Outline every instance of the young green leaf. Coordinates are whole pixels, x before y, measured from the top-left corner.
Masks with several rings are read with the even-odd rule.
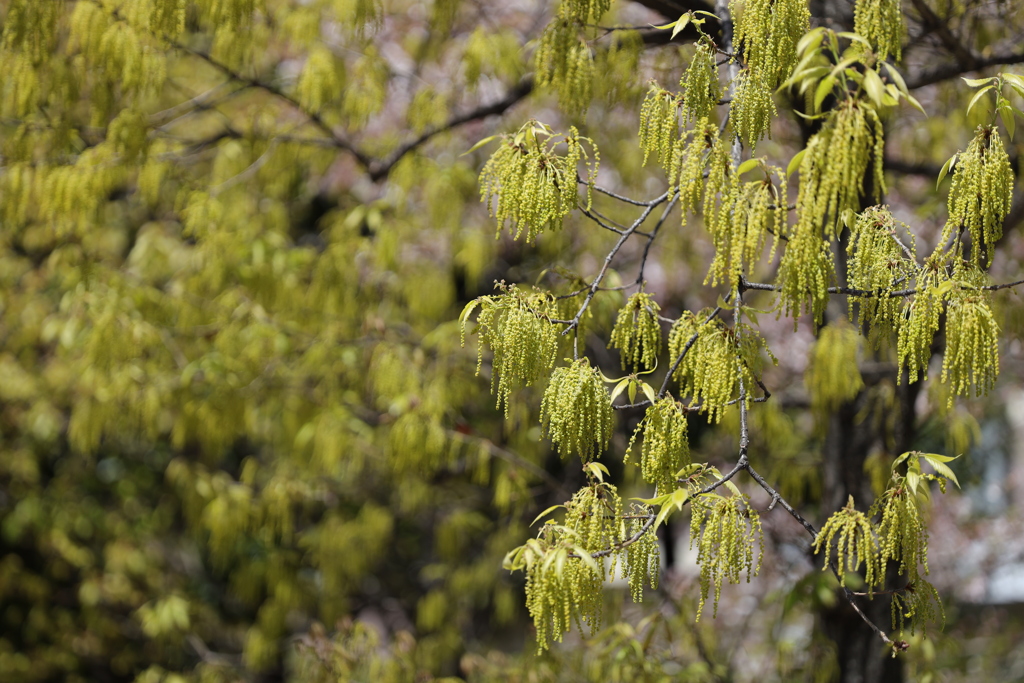
[[[807,149],[803,149],[793,156],[793,157],[787,166],[786,172],[787,176],[792,175],[794,171],[799,167],[806,153]]]
[[[965,112],[969,115],[972,109],[975,105],[988,91],[993,90],[995,86],[990,85],[983,88],[976,93],[970,102]]]
[[[546,516],[550,513],[559,508],[565,508],[564,504],[558,504],[549,507],[542,512],[531,522],[530,527],[537,523],[540,519]]]

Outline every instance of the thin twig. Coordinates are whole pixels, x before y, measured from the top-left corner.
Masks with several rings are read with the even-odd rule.
[[[669,369],[659,390],[658,397],[660,398],[665,395],[670,379],[698,338],[700,332],[695,332],[687,342],[680,354]],[[701,325],[702,326],[708,323],[721,312],[722,308],[718,305]]]
[[[645,268],[650,251],[660,229],[678,201],[679,195],[677,190],[668,203],[654,228],[651,232],[642,254],[637,277],[635,284],[640,285],[643,281]]]
[[[650,206],[659,204],[663,202],[667,194],[664,194],[652,200],[645,202],[637,200],[617,194],[595,184],[592,184],[585,180],[578,177],[577,179],[578,183],[586,186],[590,186],[599,193],[604,194],[620,201],[637,206]]]
[[[641,214],[628,229],[621,234],[618,241],[606,256],[600,271],[591,284],[586,297],[580,308],[572,320],[568,321],[566,329],[561,332],[564,335],[577,328],[582,317],[599,288],[601,282],[605,276],[612,260],[631,235],[636,232],[657,205],[665,201],[669,197],[666,191],[661,197],[649,204]]]
[[[817,538],[818,531],[798,512],[758,473],[747,463],[744,467],[750,475],[772,498],[771,508],[778,503],[795,519],[801,524],[813,538]],[[853,609],[883,642],[895,648],[898,644],[893,642],[863,611],[855,601],[853,592],[843,587],[845,597]],[[834,563],[830,562],[830,566],[834,575],[842,582]]]

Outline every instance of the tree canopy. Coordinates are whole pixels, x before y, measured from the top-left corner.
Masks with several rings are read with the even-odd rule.
[[[509,3],[395,0],[3,0],[0,5],[0,429],[0,677],[27,681],[554,680],[901,680],[904,675],[953,676],[967,665],[952,652],[936,654],[947,605],[930,581],[928,520],[932,494],[972,477],[966,457],[985,417],[999,408],[1000,368],[1021,330],[1017,117],[1023,93],[1020,10],[1011,3],[775,0]],[[748,630],[727,617],[739,595],[756,596]],[[996,641],[984,666],[998,667],[1003,653]]]

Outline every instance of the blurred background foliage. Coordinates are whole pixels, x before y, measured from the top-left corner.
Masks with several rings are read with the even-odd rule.
[[[670,580],[640,608],[622,606],[623,587],[610,589],[606,631],[535,658],[519,579],[499,569],[505,552],[530,535],[529,520],[582,483],[539,438],[539,389],[502,419],[486,381],[474,377],[475,351],[460,346],[457,311],[499,280],[578,286],[609,239],[574,223],[529,247],[500,236],[478,202],[477,176],[485,152],[463,153],[486,134],[517,129],[529,116],[591,136],[602,150],[601,184],[645,197],[665,184],[658,169],[643,168],[635,131],[648,77],[677,82],[694,51],[691,31],[675,39],[649,28],[703,2],[616,3],[600,22],[639,30],[595,31],[590,42],[590,83],[570,82],[556,68],[534,92],[532,56],[554,8],[547,2],[432,0],[1,0],[0,19],[0,679],[24,681],[426,681],[451,677],[474,681],[830,680],[835,648],[809,615],[835,604],[834,584],[807,560],[807,542],[786,524],[766,524],[771,574],[724,597],[721,617],[694,625],[695,578],[667,535]],[[974,68],[1012,63],[1022,17],[1013,3],[908,3],[907,79],[932,116],[889,120],[892,206],[930,235],[941,230],[943,199],[933,189],[939,165],[969,140],[980,114],[965,115],[964,90],[951,79]],[[774,329],[785,348],[770,381],[784,399],[753,413],[755,442],[771,446],[769,469],[787,496],[814,504],[822,498],[822,435],[798,377],[814,342],[813,329]],[[1018,614],[977,607],[986,597],[975,590],[965,607],[950,604],[948,632],[912,643],[906,674],[949,681],[1022,677]],[[1007,421],[1002,407],[1019,394],[1021,309],[1014,293],[1003,293],[1004,381],[990,403],[946,410],[946,397],[921,394],[921,438],[965,450]],[[648,269],[667,315],[714,304],[717,292],[698,289],[712,251],[701,230],[675,228]],[[882,360],[865,370],[864,415],[883,420],[896,390]],[[731,453],[736,414],[727,413],[721,427],[691,424],[691,442],[710,459]],[[1012,278],[1024,255],[1015,213],[993,272]],[[800,148],[803,132],[788,118],[759,149],[781,158]],[[624,299],[612,292],[596,299],[586,328],[607,334]],[[977,537],[1013,536],[1012,520],[992,528],[965,513],[947,528],[969,527]],[[841,25],[852,18],[847,3],[814,3],[815,17]],[[607,463],[630,496],[647,494],[614,457]],[[1017,508],[1004,478],[1002,503],[985,511],[1002,521]],[[621,453],[639,414],[618,422],[612,448]],[[609,368],[613,357],[595,335],[586,350]],[[881,450],[868,459],[884,477],[889,467]],[[953,596],[966,579],[952,574],[942,586]],[[976,482],[994,469],[972,459]],[[936,533],[935,546],[963,541]],[[623,270],[640,254],[624,253]]]

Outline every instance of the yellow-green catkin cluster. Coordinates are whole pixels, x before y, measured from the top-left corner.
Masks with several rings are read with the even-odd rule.
[[[718,126],[706,117],[701,119],[689,130],[675,142],[668,169],[668,180],[670,185],[677,185],[679,192],[679,201],[682,224],[685,225],[688,213],[696,211],[702,200],[705,206],[710,206],[728,187],[731,170],[731,161],[729,153],[722,141]],[[703,179],[707,169],[707,182]]]
[[[970,395],[972,387],[975,396],[986,394],[993,388],[999,373],[998,339],[999,327],[989,305],[989,292],[962,288],[948,299],[946,325],[946,347],[943,359],[941,381],[951,389],[948,404],[952,406],[954,394],[966,396]]]
[[[939,329],[941,316],[943,312],[945,300],[953,285],[946,275],[940,256],[934,255],[926,261],[917,282],[917,291],[913,298],[906,302],[899,327],[897,346],[897,359],[901,382],[903,368],[907,369],[910,384],[916,382],[920,376],[927,380],[928,367],[932,353],[931,349],[934,337]]]
[[[715,616],[723,582],[739,583],[745,571],[747,582],[759,573],[763,555],[763,533],[759,514],[749,506],[749,497],[740,493],[726,497],[712,493],[699,495],[691,501],[691,518],[690,529],[691,549],[695,543],[698,549],[697,563],[700,569],[701,598],[695,619],[699,620],[704,605],[713,587],[714,591],[713,603]],[[758,548],[755,562],[754,545]]]
[[[559,454],[564,457],[573,454],[578,455],[585,463],[599,455],[608,445],[613,427],[613,413],[609,394],[597,369],[591,366],[587,358],[582,358],[566,366],[555,369],[541,403],[541,421],[544,432],[557,446]]]
[[[944,243],[965,228],[971,236],[970,261],[977,265],[987,266],[991,264],[996,243],[1002,235],[1002,225],[1011,205],[1014,177],[1001,137],[995,127],[979,127],[966,151],[957,155],[948,200],[949,218],[941,236]],[[962,256],[964,248],[962,240],[957,240],[957,250]]]
[[[941,629],[945,622],[945,615],[943,605],[936,589],[932,584],[918,577],[917,579],[908,583],[903,590],[894,592],[891,604],[891,622],[894,628],[898,628],[902,638],[908,620],[910,624],[910,631],[911,635],[915,634],[919,624],[926,624],[930,622],[938,622]]]
[[[565,526],[572,531],[572,538],[578,547],[589,553],[593,553],[615,547],[625,539],[623,526],[619,523],[623,516],[623,506],[615,486],[605,482],[593,482],[578,491],[566,505]],[[614,574],[614,563],[608,568]]]
[[[756,72],[767,89],[773,90],[788,78],[797,61],[796,46],[801,37],[809,30],[810,14],[807,2],[803,0],[730,0],[730,11],[735,20],[734,33],[734,43],[742,54],[745,65]]]
[[[834,540],[837,563],[837,572],[840,577],[841,585],[846,586],[847,572],[857,572],[863,564],[865,582],[870,593],[884,581],[884,572],[878,540],[874,528],[867,515],[857,510],[851,495],[846,506],[829,517],[826,523],[816,537],[813,546],[815,554],[825,551],[823,571],[829,569],[829,559]]]
[[[709,422],[719,422],[728,403],[738,396],[741,371],[745,387],[752,388],[763,365],[761,350],[767,352],[772,361],[777,362],[764,341],[752,327],[741,325],[738,343],[736,333],[717,318],[710,320],[702,319],[687,310],[674,324],[669,337],[670,357],[675,361],[689,345],[689,348],[672,377],[679,382],[681,395],[689,395],[700,401],[700,411],[707,413]]]
[[[905,32],[900,0],[857,0],[854,9],[854,32],[867,40],[871,45],[878,59],[882,62],[892,56],[895,62],[900,62],[902,43]]]
[[[694,56],[680,81],[680,86],[684,88],[681,104],[681,115],[684,125],[710,116],[721,97],[721,90],[716,62],[717,53],[709,38],[703,37],[696,45]]]
[[[821,131],[813,136],[807,145],[800,167],[801,181],[796,205],[797,219],[779,266],[780,297],[784,314],[796,316],[806,312],[812,313],[816,323],[820,323],[828,300],[827,288],[834,282],[834,266],[827,238],[838,236],[842,213],[859,209],[865,176],[872,177],[871,195],[878,196],[885,191],[882,166],[884,141],[881,121],[874,109],[862,101],[846,100],[831,112]]]
[[[922,506],[928,498],[927,482],[936,480],[944,493],[947,479],[955,482],[955,476],[943,463],[950,458],[913,452],[900,456],[892,465],[893,471],[887,487],[865,514],[856,510],[852,496],[845,508],[833,514],[814,540],[814,552],[825,554],[824,570],[829,567],[829,560],[835,548],[837,571],[844,585],[848,573],[862,571],[870,596],[886,583],[886,568],[890,562],[897,564],[899,576],[907,576],[905,585],[886,592],[892,595],[892,625],[902,631],[906,620],[911,620],[911,628],[926,621],[945,619],[942,607],[935,590],[923,577],[928,574],[927,550],[928,534],[922,517]],[[921,459],[927,460],[939,474],[928,474],[921,471]],[[906,467],[906,475],[897,473],[900,467]]]
[[[559,7],[558,11],[560,16],[564,16],[580,22],[597,21],[609,10],[611,4],[611,0],[563,0]]]
[[[672,158],[674,146],[679,137],[679,115],[680,103],[677,95],[660,87],[652,80],[640,111],[639,144],[644,153],[643,162],[645,166],[651,153],[657,153],[658,161],[667,169]]]
[[[543,526],[538,536],[510,553],[505,562],[506,568],[527,570],[527,606],[537,631],[538,652],[547,649],[552,641],[559,642],[574,623],[581,631],[585,625],[592,632],[601,627],[604,582],[615,576],[617,566],[628,580],[632,596],[637,601],[641,600],[644,582],[656,587],[659,579],[660,559],[657,538],[649,521],[651,512],[638,504],[631,507],[629,515],[624,514],[623,503],[614,486],[591,479],[591,483],[579,490],[565,506],[565,521],[560,525],[550,521]],[[605,565],[603,556],[609,557],[611,561]]]
[[[2,34],[0,38],[0,50],[22,53],[31,63],[38,64],[51,55],[56,39],[59,19],[64,12],[63,3],[53,2],[36,2],[32,0],[14,0],[7,5]]]
[[[572,19],[556,17],[542,33],[534,58],[535,77],[538,88],[554,90],[557,94],[561,108],[570,114],[583,115],[590,105],[595,75],[593,55],[590,47],[580,34],[581,25]]]
[[[719,194],[718,203],[705,203],[705,224],[714,241],[715,255],[704,283],[714,286],[720,283],[734,287],[745,273],[749,273],[755,263],[760,259],[769,234],[775,234],[769,259],[774,257],[779,235],[786,231],[788,210],[785,198],[787,194],[785,174],[778,167],[770,167],[762,179],[741,183],[738,174],[733,173],[727,189]]]
[[[929,574],[927,556],[928,533],[919,508],[921,494],[913,492],[901,476],[896,479],[896,485],[888,489],[873,506],[873,510],[881,514],[877,530],[880,546],[880,558],[881,566],[885,566],[890,560],[899,563],[897,572],[901,575],[908,574],[912,577],[918,576],[918,566],[922,567],[925,574]]]
[[[626,461],[630,458],[637,437],[642,434],[640,464],[642,476],[645,481],[656,486],[656,495],[663,495],[676,489],[676,481],[679,471],[691,463],[686,413],[685,408],[669,395],[658,400],[647,409],[645,416],[634,431],[627,449]]]
[[[733,131],[747,147],[753,149],[759,140],[769,134],[771,122],[778,114],[772,96],[772,90],[762,79],[757,71],[747,67],[740,72],[733,84],[733,93],[730,108],[729,121]]]
[[[918,270],[915,246],[909,231],[903,230],[911,239],[909,244],[902,242],[897,230],[897,222],[886,207],[874,206],[863,211],[852,226],[848,247],[847,277],[850,288],[872,294],[860,297],[851,295],[849,299],[849,314],[852,319],[856,303],[858,314],[858,324],[869,329],[876,348],[890,341],[900,322],[903,304],[901,297],[892,296],[893,292],[909,288]]]
[[[818,416],[823,417],[833,413],[844,403],[853,400],[864,386],[858,363],[858,359],[861,336],[846,318],[839,318],[822,328],[816,342],[812,348],[805,377],[805,383],[811,398],[811,408]]]
[[[660,307],[650,293],[638,292],[630,297],[625,306],[620,310],[608,344],[609,348],[620,349],[622,368],[638,370],[645,367],[654,367],[661,349],[661,328],[659,318]]]
[[[544,229],[555,230],[560,228],[565,217],[576,207],[579,200],[577,189],[578,168],[581,163],[587,168],[588,189],[586,206],[589,210],[592,193],[591,189],[599,166],[599,153],[591,140],[581,136],[573,126],[568,136],[556,134],[547,127],[532,120],[524,125],[516,135],[504,137],[501,144],[484,166],[480,174],[481,198],[498,221],[498,233],[507,223],[516,240],[525,232],[527,241],[533,241]],[[567,148],[565,156],[557,154],[554,148],[564,142]],[[590,153],[583,147],[584,141],[590,146]]]
[[[735,133],[751,148],[769,131],[770,123],[777,112],[771,94],[789,75],[797,60],[796,43],[808,30],[810,15],[807,3],[800,0],[731,0],[730,10],[735,20],[734,44],[742,55],[744,67],[733,86],[733,98],[730,108],[730,122]]]
[[[820,324],[829,300],[828,289],[835,281],[835,268],[829,241],[823,238],[818,231],[806,229],[793,233],[787,243],[778,270],[780,314],[794,317],[794,327],[798,316],[809,312],[816,324]]]
[[[501,295],[480,297],[468,305],[460,318],[463,344],[469,317],[478,306],[480,311],[477,318],[478,348],[477,374],[482,368],[484,346],[489,347],[493,355],[491,385],[492,392],[497,393],[497,405],[499,409],[503,406],[507,418],[510,394],[514,388],[529,386],[540,380],[547,379],[555,363],[559,337],[555,326],[549,321],[555,310],[555,301],[550,295],[543,293],[527,293],[512,285],[505,288]]]
[[[845,210],[859,211],[861,195],[878,197],[885,193],[883,162],[884,138],[882,123],[873,107],[863,101],[851,99],[842,102],[830,113],[820,132],[810,140],[799,168],[801,179],[796,208],[798,217],[795,233],[812,230],[819,234],[823,231],[833,236],[839,233],[841,216]],[[871,188],[864,188],[864,179],[871,176]]]
[[[581,617],[590,623],[599,622],[601,605],[603,577],[589,565],[569,556],[571,549],[559,541],[560,533],[555,524],[545,524],[538,539],[529,541],[525,549],[529,557],[526,561],[526,606],[535,626],[539,654],[549,647],[551,641],[561,642],[564,634],[571,629],[574,622],[580,625]]]
[[[642,517],[640,507],[634,507],[627,526],[628,537],[632,538],[640,534],[639,539],[628,546],[626,552],[626,576],[633,600],[637,603],[642,602],[644,582],[648,583],[652,589],[657,590],[660,577],[660,547],[656,533],[650,528],[645,532],[641,533],[647,520]]]

